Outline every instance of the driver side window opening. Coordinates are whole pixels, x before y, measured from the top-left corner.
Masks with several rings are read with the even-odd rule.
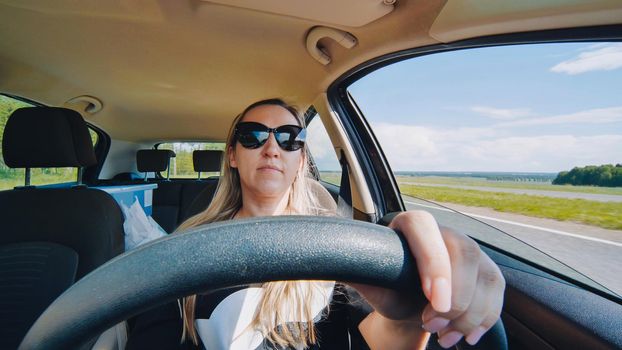
[[[619,96],[619,83],[622,79],[622,43],[550,43],[465,49],[415,57],[381,68],[350,85],[347,89],[371,125],[396,178],[406,208],[429,210],[441,224],[479,235],[474,237],[509,251],[518,252],[513,239],[506,240],[500,232],[450,212],[449,208],[465,213],[533,246],[594,280],[615,293],[622,294],[622,282],[609,272],[622,263],[619,254],[610,253],[622,244],[622,163],[619,156],[622,146],[622,107]]]

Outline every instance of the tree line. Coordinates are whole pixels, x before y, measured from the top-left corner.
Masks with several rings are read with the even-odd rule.
[[[596,166],[575,167],[569,171],[563,171],[559,173],[552,183],[556,185],[563,185],[567,184],[574,185],[586,185],[608,187],[622,187],[622,164],[616,164],[615,166],[611,164],[604,165]]]

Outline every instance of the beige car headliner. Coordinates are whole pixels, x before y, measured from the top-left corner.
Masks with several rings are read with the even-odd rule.
[[[500,33],[617,23],[622,23],[622,2],[618,0],[540,0],[536,1],[496,0],[456,1],[426,0],[397,0],[392,11],[381,10],[375,21],[373,7],[389,6],[378,0],[349,0],[354,5],[334,6],[332,0],[312,1],[266,1],[264,6],[261,1],[246,0],[213,2],[196,0],[123,0],[110,1],[88,0],[0,0],[0,92],[21,96],[49,105],[60,106],[76,96],[87,95],[100,99],[103,109],[95,114],[83,113],[86,119],[105,130],[115,139],[133,141],[167,140],[222,139],[231,120],[244,106],[258,99],[280,96],[304,108],[321,95],[334,80],[356,65],[383,54],[414,47]],[[320,41],[332,57],[332,62],[324,67],[308,54],[305,44],[306,34],[315,26],[326,26],[347,31],[357,38],[358,44],[348,51],[328,38]],[[373,4],[371,13],[356,5],[357,1]],[[309,12],[309,3],[318,7]]]

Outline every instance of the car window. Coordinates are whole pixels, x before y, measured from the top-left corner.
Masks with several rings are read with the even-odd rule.
[[[618,294],[622,294],[622,280],[610,271],[619,271],[622,264],[622,161],[622,102],[619,97],[622,78],[622,43],[556,43],[467,49],[415,57],[387,66],[364,77],[347,88],[371,126],[393,170],[406,208],[430,210],[443,225],[461,229],[477,238],[544,265],[551,264],[517,248],[515,244],[487,226],[465,223],[465,217],[451,212],[448,208],[456,210],[496,228],[538,249]],[[563,267],[554,267],[565,274],[574,274]]]
[[[329,183],[339,186],[341,178],[341,167],[327,132],[317,112],[313,109],[312,114],[308,116],[307,137],[307,143],[309,151],[320,176],[320,180]]]
[[[31,185],[36,186],[63,183],[77,182],[77,168],[68,168],[35,168],[31,169]],[[0,156],[0,190],[12,189],[17,186],[23,186],[25,183],[25,169],[12,169],[6,166],[4,162],[4,158]],[[1,144],[5,126],[9,116],[14,110],[25,107],[32,107],[35,105],[13,97],[0,94],[0,142]],[[89,128],[92,141],[94,145],[97,143],[98,137],[97,133]],[[3,153],[0,148],[0,155]]]
[[[170,162],[170,178],[198,178],[198,173],[194,171],[193,158],[193,151],[198,150],[224,150],[225,144],[221,142],[175,142],[171,143],[161,143],[155,146],[158,149],[166,149],[174,151],[176,155]],[[219,176],[221,172],[208,172],[206,173],[201,173],[201,178],[204,178],[212,176]],[[160,176],[165,178],[168,174],[165,172],[160,172]]]

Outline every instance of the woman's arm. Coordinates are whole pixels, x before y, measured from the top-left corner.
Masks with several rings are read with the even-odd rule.
[[[363,285],[353,285],[375,309],[359,326],[361,333],[372,349],[388,348],[395,349],[411,349],[424,348],[429,336],[428,332],[438,333],[440,345],[444,347],[454,346],[463,336],[469,344],[476,344],[483,334],[493,326],[501,313],[505,283],[500,271],[491,259],[481,251],[476,243],[466,236],[449,230],[440,230],[431,214],[421,211],[412,211],[398,214],[389,226],[402,232],[417,263],[423,295],[404,295],[388,289]]]

